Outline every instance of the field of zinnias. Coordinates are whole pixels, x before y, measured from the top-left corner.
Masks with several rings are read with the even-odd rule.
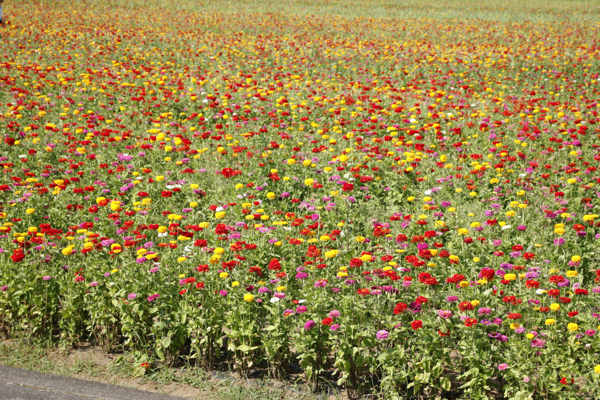
[[[305,380],[316,388],[328,378],[347,388],[352,398],[371,392],[386,397],[410,395],[565,399],[600,396],[600,266],[599,259],[600,116],[600,24],[555,13],[550,21],[370,18],[365,4],[364,17],[242,11],[186,2],[152,1],[140,9],[135,2],[5,2],[8,24],[0,29],[0,224],[0,329],[5,338],[28,334],[67,346],[88,340],[109,348],[121,344],[134,355],[141,374],[158,359],[171,364],[184,357],[207,369],[227,362],[243,375],[259,367],[283,379],[299,364]]]

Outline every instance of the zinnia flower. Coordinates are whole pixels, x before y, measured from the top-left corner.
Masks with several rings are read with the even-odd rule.
[[[313,320],[309,320],[305,323],[304,328],[307,331],[315,327],[316,325],[316,324]]]
[[[388,338],[389,336],[389,335],[388,331],[384,330],[381,330],[376,333],[377,340],[383,340]]]

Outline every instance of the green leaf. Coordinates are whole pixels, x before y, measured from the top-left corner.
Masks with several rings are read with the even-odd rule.
[[[161,341],[161,344],[165,349],[169,347],[171,343],[171,336],[165,336],[167,337],[163,337]]]
[[[252,348],[247,345],[243,344],[239,346],[235,349],[241,351],[245,353],[251,350],[251,349]]]

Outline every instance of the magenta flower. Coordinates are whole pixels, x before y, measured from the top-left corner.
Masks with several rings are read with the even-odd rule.
[[[316,325],[316,324],[313,320],[309,320],[305,323],[304,328],[307,331],[315,327]]]
[[[148,302],[152,302],[153,301],[161,295],[159,294],[153,294],[155,295],[151,295],[147,298]]]
[[[498,366],[499,371],[500,370],[504,370],[508,368],[508,364],[504,363],[500,364]]]
[[[296,308],[296,313],[301,314],[306,312],[307,311],[307,307],[302,305]]]

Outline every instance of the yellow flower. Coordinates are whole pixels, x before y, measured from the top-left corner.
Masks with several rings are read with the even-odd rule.
[[[254,296],[253,295],[248,293],[244,295],[244,301],[248,302],[252,302],[254,300]]]
[[[362,255],[359,259],[363,261],[364,262],[370,261],[372,260],[372,256],[368,254],[363,254],[365,255]]]
[[[535,336],[533,334],[529,333],[525,336],[529,339],[532,340]]]
[[[508,281],[512,281],[516,280],[516,275],[511,273],[509,274],[505,274],[504,279]]]
[[[305,180],[304,183],[307,186],[312,186],[314,182],[314,180],[309,178]]]
[[[577,276],[578,274],[578,272],[576,271],[567,271],[566,274],[569,278],[573,278]]]
[[[220,278],[224,279],[228,277],[230,275],[226,272],[222,272],[219,274]]]
[[[600,374],[600,365],[596,365],[594,369],[595,372],[599,374]]]
[[[469,282],[467,281],[461,281],[459,284],[460,287],[462,288],[469,287]]]
[[[35,209],[31,208],[29,208],[25,210],[26,214],[33,214],[35,211]]]
[[[575,263],[579,262],[581,261],[581,257],[577,255],[575,255],[571,257],[571,261]]]
[[[280,286],[276,288],[277,291],[282,292],[286,290],[288,288],[285,286]]]
[[[268,192],[270,193],[267,193],[267,198],[270,199],[274,199],[276,198],[276,194],[272,192]]]
[[[240,282],[239,281],[235,281],[231,283],[232,288],[233,287],[236,287],[240,285]]]
[[[554,325],[556,323],[555,319],[547,319],[545,322],[546,325],[551,326],[549,325]]]
[[[567,327],[567,329],[574,332],[578,330],[578,328],[579,328],[577,324],[573,323],[569,323]]]
[[[480,303],[480,301],[478,300],[472,300],[471,303],[474,307],[478,306]]]
[[[520,325],[516,323],[511,323],[510,325],[510,329],[514,330],[520,327]]]
[[[226,215],[226,213],[222,211],[215,213],[215,218],[217,219],[221,219],[225,217]]]
[[[560,309],[560,305],[557,303],[553,303],[550,307],[551,310],[554,311],[559,311]]]

